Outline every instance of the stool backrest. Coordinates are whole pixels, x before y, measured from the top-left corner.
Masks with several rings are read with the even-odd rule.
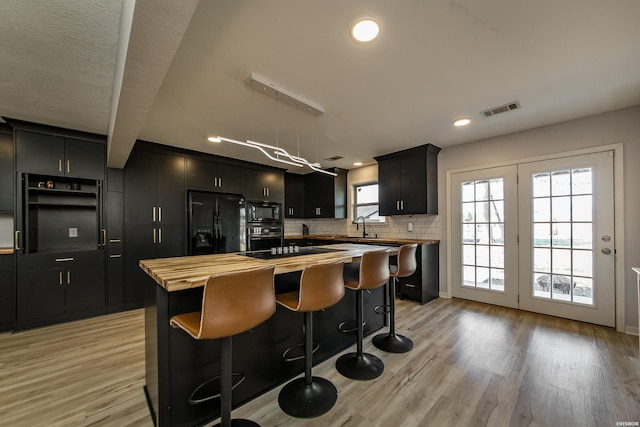
[[[202,304],[200,330],[197,339],[215,339],[235,335],[253,328],[268,319],[275,313],[276,307],[274,284],[274,265],[246,270],[212,275],[205,284]]]
[[[373,289],[385,285],[388,281],[390,276],[389,267],[389,250],[387,249],[375,251],[365,252],[362,256],[359,273],[359,285],[358,289]]]
[[[335,262],[310,265],[304,269],[300,281],[300,287],[297,311],[304,312],[317,311],[331,306],[337,303],[345,295],[344,278],[343,280],[344,261],[340,260]]]
[[[416,254],[417,248],[417,244],[412,244],[404,245],[400,247],[397,256],[397,271],[393,275],[397,277],[405,277],[409,276],[414,273],[417,267]]]

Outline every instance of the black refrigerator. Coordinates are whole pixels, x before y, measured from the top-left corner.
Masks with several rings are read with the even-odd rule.
[[[189,251],[190,255],[237,252],[246,250],[246,219],[244,198],[240,196],[197,191],[189,191],[189,224],[190,246]]]

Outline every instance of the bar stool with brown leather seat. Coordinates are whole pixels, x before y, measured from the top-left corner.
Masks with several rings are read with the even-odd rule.
[[[380,376],[384,370],[384,363],[374,355],[363,352],[363,292],[367,290],[377,288],[386,284],[389,279],[389,250],[386,249],[364,253],[361,260],[358,277],[345,277],[345,287],[356,290],[357,352],[344,354],[336,362],[336,369],[345,377],[357,380],[369,380]]]
[[[220,392],[221,408],[220,423],[215,426],[260,426],[251,420],[237,419],[231,420],[232,400],[231,401],[232,383],[232,336],[249,330],[265,321],[275,313],[276,305],[274,287],[274,266],[267,266],[239,271],[212,275],[207,281],[204,287],[201,311],[175,315],[170,320],[170,325],[175,328],[181,328],[196,340],[213,339],[220,339]]]
[[[399,277],[405,277],[409,276],[415,272],[417,266],[416,259],[417,244],[408,244],[400,247],[397,256],[397,265],[390,265],[390,278],[388,286],[389,302],[389,323],[390,327],[388,333],[379,334],[373,337],[372,342],[376,347],[387,352],[398,353],[402,353],[410,351],[413,347],[413,343],[411,339],[396,333],[395,328],[395,284]]]
[[[289,415],[299,418],[309,418],[321,415],[329,411],[337,401],[337,389],[330,381],[320,377],[312,376],[313,352],[313,312],[329,307],[337,303],[345,294],[343,275],[344,262],[341,260],[336,262],[317,264],[306,267],[301,276],[299,290],[277,295],[276,299],[279,304],[293,311],[304,313],[304,349],[305,371],[304,377],[295,379],[286,384],[279,393],[278,401],[282,410]]]

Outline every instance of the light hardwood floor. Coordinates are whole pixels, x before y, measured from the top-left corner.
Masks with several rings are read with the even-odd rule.
[[[640,421],[640,363],[638,357],[638,338],[597,326],[461,300],[438,299],[424,306],[398,300],[397,330],[411,337],[416,344],[412,353],[388,354],[374,348],[366,338],[365,350],[383,359],[386,372],[376,380],[363,382],[348,380],[334,370],[335,357],[315,368],[313,373],[331,379],[339,390],[338,403],[328,414],[311,420],[294,419],[283,413],[277,405],[278,388],[234,411],[233,416],[249,418],[264,426],[382,426],[615,426],[616,422]],[[139,310],[12,334],[0,334],[0,426],[152,426],[142,389],[144,381],[143,311]]]

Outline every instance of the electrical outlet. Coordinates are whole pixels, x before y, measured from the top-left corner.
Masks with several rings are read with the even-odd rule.
[[[414,223],[409,222],[407,225],[407,231],[409,232],[413,232],[414,229],[413,224]]]
[[[69,228],[68,230],[68,234],[69,238],[77,238],[78,236],[78,229],[76,228]]]

